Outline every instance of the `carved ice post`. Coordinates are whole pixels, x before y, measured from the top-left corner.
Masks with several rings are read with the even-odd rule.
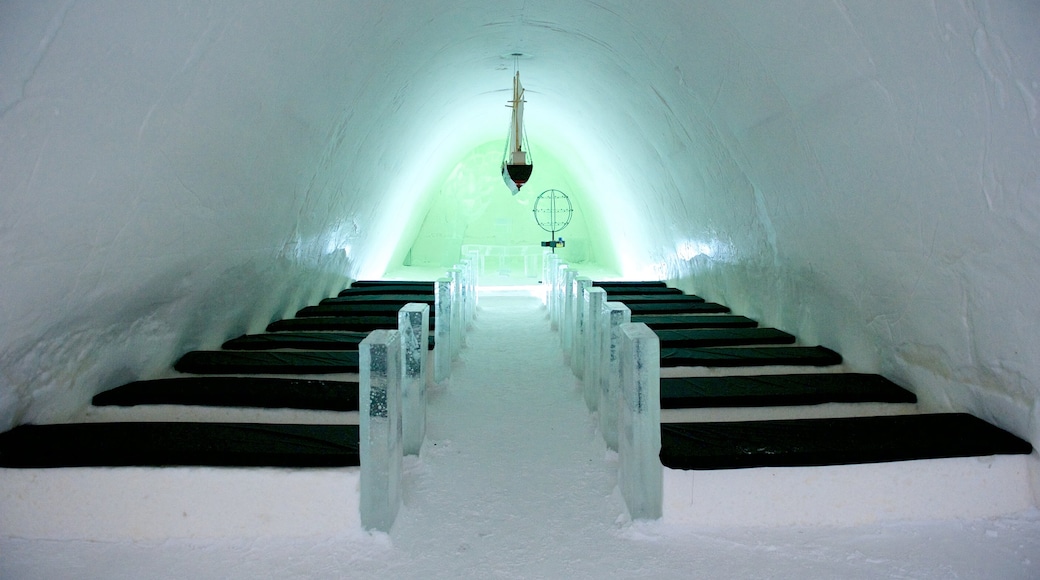
[[[437,280],[435,288],[435,302],[436,316],[434,317],[435,335],[434,364],[434,381],[439,384],[446,380],[450,376],[452,356],[451,307],[451,278],[443,277]]]
[[[471,279],[471,303],[470,318],[472,322],[476,317],[476,312],[479,305],[477,287],[479,286],[480,268],[480,254],[477,250],[472,250],[467,253],[472,263],[473,273]]]
[[[457,267],[449,270],[448,274],[451,279],[452,290],[451,293],[452,298],[451,303],[451,332],[452,358],[456,357],[459,353],[464,343],[464,335],[465,331],[463,323],[462,310],[461,306],[463,293],[462,287],[462,271]]]
[[[362,526],[366,529],[388,532],[392,526],[400,505],[400,481],[402,466],[401,384],[400,340],[398,331],[382,329],[373,331],[359,344],[360,382],[360,456],[361,464],[360,487],[360,513]]]
[[[584,353],[584,294],[586,289],[592,287],[592,279],[586,276],[577,276],[575,280],[574,297],[575,302],[573,310],[574,318],[574,325],[570,363],[573,372],[579,378],[583,377]]]
[[[571,269],[567,269],[563,283],[563,314],[560,326],[561,330],[561,344],[563,349],[565,361],[569,362],[569,358],[573,339],[574,329],[573,321],[574,299],[573,292],[574,280],[577,275],[577,270]]]
[[[621,372],[621,325],[631,323],[631,311],[624,303],[607,301],[604,305],[601,317],[602,346],[600,367],[603,373],[600,378],[601,387],[599,409],[600,429],[608,447],[616,451],[618,447],[618,418],[621,402],[620,398]]]
[[[585,290],[583,314],[584,320],[584,336],[583,381],[585,401],[590,411],[595,411],[598,407],[600,386],[598,381],[599,373],[600,352],[599,343],[599,318],[602,308],[607,296],[606,291],[600,287],[590,287]]]
[[[425,437],[427,396],[426,395],[426,375],[429,332],[429,305],[424,303],[408,303],[398,312],[398,322],[402,352],[401,364],[402,368],[402,419],[403,453],[407,455],[418,455]]]
[[[662,516],[663,486],[663,468],[659,457],[661,445],[660,426],[660,347],[657,335],[643,323],[629,323],[621,325],[623,378],[622,387],[622,402],[619,419],[619,485],[632,519],[656,519]]]

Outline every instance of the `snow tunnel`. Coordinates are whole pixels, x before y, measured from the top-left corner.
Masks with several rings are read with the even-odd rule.
[[[380,277],[399,269],[450,264],[463,244],[522,246],[539,242],[528,204],[538,192],[555,187],[572,195],[580,215],[566,236],[571,260],[625,279],[662,279],[841,352],[853,365],[912,385],[926,409],[968,411],[1040,445],[1040,243],[1040,34],[1040,8],[1031,2],[628,2],[472,1],[409,3],[334,2],[90,3],[13,0],[0,4],[0,402],[0,427],[66,418],[104,387],[161,373],[182,353],[251,331],[340,289],[352,279]],[[516,199],[503,189],[498,169],[515,53],[522,55],[530,146],[540,165]]]

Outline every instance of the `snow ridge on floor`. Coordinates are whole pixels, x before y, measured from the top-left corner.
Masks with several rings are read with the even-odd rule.
[[[867,578],[890,577],[937,578],[1040,578],[1040,514],[1034,512],[1006,518],[957,522],[924,522],[837,528],[722,529],[671,525],[660,522],[629,523],[616,489],[615,464],[587,412],[577,382],[563,362],[558,335],[551,332],[541,301],[529,295],[482,296],[478,316],[448,386],[431,392],[426,443],[420,458],[406,460],[405,503],[390,534],[354,534],[328,538],[124,543],[0,540],[0,578],[694,578]]]

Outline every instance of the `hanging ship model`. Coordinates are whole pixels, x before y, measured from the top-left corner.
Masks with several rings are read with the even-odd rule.
[[[518,193],[520,188],[527,182],[531,175],[533,168],[533,164],[529,152],[525,150],[527,142],[523,121],[524,89],[520,82],[519,71],[516,71],[513,82],[513,99],[507,104],[512,110],[512,117],[507,140],[506,149],[502,164],[502,176],[505,183],[514,195]]]

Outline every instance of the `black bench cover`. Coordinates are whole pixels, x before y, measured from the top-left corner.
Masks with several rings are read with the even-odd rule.
[[[880,375],[849,373],[819,373],[807,374],[672,378],[662,378],[660,382],[661,409],[736,407],[758,407],[808,405],[831,403],[916,403],[916,396]]]
[[[342,290],[337,295],[341,297],[372,295],[377,295],[391,293],[397,294],[424,295],[432,296],[436,293],[433,286],[428,288],[416,286],[400,285],[388,285],[386,286],[369,286],[353,287]]]
[[[631,311],[633,315],[638,314],[646,315],[655,314],[700,313],[704,314],[711,313],[726,313],[731,312],[729,308],[720,304],[708,302],[654,302],[650,303],[636,303],[626,304]]]
[[[702,303],[706,301],[702,298],[695,295],[681,294],[640,294],[618,293],[608,293],[607,297],[607,301],[622,302],[628,305],[632,304],[657,303],[689,303],[689,302]]]
[[[175,365],[175,369],[180,372],[199,374],[304,374],[355,373],[359,372],[359,351],[352,351],[193,351],[185,354]]]
[[[267,332],[292,331],[362,331],[367,332],[378,329],[398,329],[398,317],[394,316],[356,316],[299,318],[285,319],[273,322],[266,327]]]
[[[95,395],[91,403],[96,406],[179,405],[225,407],[284,408],[346,412],[359,410],[359,386],[358,382],[259,377],[182,377],[176,378],[136,381]]]
[[[148,466],[292,467],[334,467],[359,466],[359,430],[357,425],[299,425],[151,422],[147,423],[96,423],[41,425],[23,425],[0,435],[0,467],[29,468]]]
[[[638,314],[633,312],[630,320],[634,323],[644,323],[655,331],[663,329],[687,329],[710,328],[750,328],[757,327],[758,323],[747,317],[735,315],[699,315],[689,314],[655,315]]]
[[[843,360],[839,354],[827,348],[818,346],[808,347],[799,347],[721,347],[681,349],[677,348],[661,348],[661,367],[691,366],[714,367],[727,367],[785,365],[824,366],[840,364]]]
[[[965,414],[928,414],[873,417],[735,422],[664,424],[661,428],[662,444],[660,456],[663,465],[670,468],[700,470],[769,467],[817,466],[874,463],[924,459],[985,456],[1000,454],[1030,454],[1033,448],[1029,443],[976,417]]]
[[[358,280],[351,283],[351,288],[366,287],[404,286],[415,288],[433,288],[437,284],[433,281],[396,280]]]
[[[312,332],[281,332],[245,335],[227,341],[222,345],[222,349],[235,350],[266,350],[288,348],[304,350],[357,350],[360,343],[370,333],[362,331],[349,331],[327,332],[316,331]],[[433,332],[431,332],[428,341],[428,349],[433,350],[435,343]]]
[[[358,304],[346,303],[312,306],[305,307],[297,312],[296,316],[300,318],[307,317],[364,316],[396,316],[406,303],[402,302],[399,303],[374,304],[366,303]],[[430,319],[435,318],[435,309],[431,308],[429,314]]]
[[[403,305],[409,303],[423,303],[431,305],[431,312],[435,301],[435,296],[432,294],[408,294],[395,293],[391,294],[373,294],[340,296],[332,298],[327,298],[320,301],[320,305],[337,304],[398,304]]]
[[[662,348],[688,348],[722,346],[774,344],[792,344],[796,341],[794,335],[772,328],[722,328],[720,329],[663,329],[655,330]]]

